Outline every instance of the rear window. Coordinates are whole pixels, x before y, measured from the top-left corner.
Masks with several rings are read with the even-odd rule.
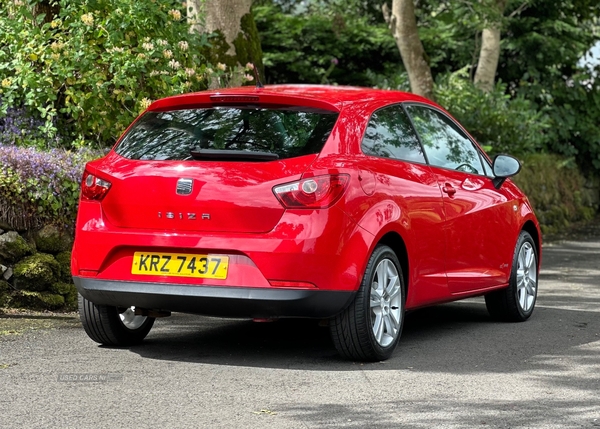
[[[198,153],[211,153],[212,158],[221,154],[223,159],[236,159],[233,155],[250,152],[260,152],[272,156],[264,159],[282,159],[317,153],[321,151],[338,117],[338,113],[325,111],[306,111],[295,108],[284,108],[278,109],[260,108],[217,107],[215,108],[189,109],[161,112],[148,112],[136,122],[115,149],[118,154],[129,159],[146,160],[188,160],[195,159]]]

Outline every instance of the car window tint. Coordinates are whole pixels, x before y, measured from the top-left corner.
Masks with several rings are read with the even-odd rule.
[[[154,160],[192,160],[190,152],[203,149],[235,151],[267,152],[276,154],[282,159],[320,152],[333,128],[338,116],[337,113],[325,111],[303,111],[297,108],[282,109],[220,107],[177,110],[161,112],[149,112],[137,121],[115,149],[118,154],[129,159]]]
[[[411,105],[407,109],[413,121],[416,130],[419,135],[430,165],[483,175],[484,171],[479,154],[473,144],[457,125],[447,117],[438,111],[423,106]]]
[[[425,163],[425,159],[423,153],[421,145],[406,114],[400,106],[391,106],[376,111],[372,115],[368,125],[361,145],[363,153],[374,156],[398,159],[407,161]]]

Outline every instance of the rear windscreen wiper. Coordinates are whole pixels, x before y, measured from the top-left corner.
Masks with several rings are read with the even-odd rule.
[[[196,160],[200,160],[204,159],[209,160],[230,160],[259,161],[270,161],[280,159],[277,154],[268,152],[252,151],[230,150],[206,149],[190,149],[190,155]]]

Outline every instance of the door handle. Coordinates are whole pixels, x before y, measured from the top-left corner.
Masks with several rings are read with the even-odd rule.
[[[442,186],[442,191],[449,195],[448,196],[452,197],[456,193],[456,189],[449,183],[445,183],[443,187]]]

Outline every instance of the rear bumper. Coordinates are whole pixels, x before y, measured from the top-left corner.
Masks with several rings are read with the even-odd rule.
[[[77,277],[73,277],[77,290],[82,296],[96,304],[125,307],[132,306],[148,309],[191,313],[222,317],[295,317],[326,318],[334,316],[345,308],[354,297],[355,292],[322,290],[233,287],[206,286],[158,283],[112,281]]]

